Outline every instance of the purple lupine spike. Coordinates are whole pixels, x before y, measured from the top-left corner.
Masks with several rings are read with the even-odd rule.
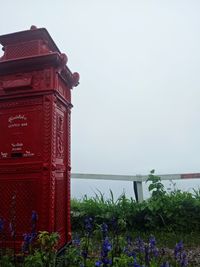
[[[0,218],[0,234],[3,232],[4,228],[4,219],[2,218]]]
[[[144,253],[145,251],[145,245],[143,240],[139,237],[137,238],[136,239],[136,245],[139,252],[140,253]]]
[[[103,243],[102,249],[104,253],[105,251],[106,255],[112,248],[111,244],[108,239],[109,238],[106,238]]]
[[[176,262],[178,262],[179,263],[181,267],[185,267],[188,266],[188,262],[186,252],[185,253],[183,243],[181,240],[180,242],[176,244],[174,251],[174,255]]]
[[[30,234],[24,234],[24,241],[22,247],[22,251],[25,253],[29,252],[29,246],[31,242],[31,238]]]
[[[29,252],[30,245],[32,244],[36,236],[36,234],[34,233],[27,233],[23,235],[24,239],[24,241],[22,245],[22,251],[25,253]]]
[[[180,256],[180,255],[183,250],[183,242],[181,241],[177,243],[174,249],[174,256],[176,260],[181,257]]]
[[[38,219],[38,215],[36,211],[32,211],[31,219],[32,223],[36,223]]]
[[[136,254],[135,251],[133,251],[132,247],[133,245],[131,236],[128,235],[126,238],[127,244],[125,248],[124,247],[124,252],[128,257],[132,257],[136,258]]]
[[[132,245],[132,239],[130,235],[129,235],[126,237],[127,245]]]
[[[188,261],[187,256],[185,251],[183,251],[183,254],[182,252],[180,263],[181,267],[185,267],[188,266]]]
[[[128,253],[128,256],[131,257],[136,258],[136,253],[133,251],[132,251]]]
[[[108,256],[109,251],[111,251],[112,247],[110,242],[107,236],[105,239],[103,239],[102,247],[101,252],[101,257],[100,261],[98,261],[97,265],[98,264],[100,264],[101,261],[101,263],[102,263],[104,267],[110,266],[112,264],[112,260],[109,259]],[[98,265],[100,266],[102,265],[100,265]]]
[[[99,260],[95,262],[95,267],[99,267],[102,266],[102,261]]]
[[[156,240],[154,236],[151,236],[149,240],[149,244],[151,249],[155,247],[156,245]]]
[[[133,267],[142,267],[136,262],[134,262],[133,265]]]
[[[156,246],[156,240],[154,236],[151,236],[149,240],[149,246],[151,254],[153,254],[154,257],[158,257],[159,253],[159,251],[157,247]]]
[[[119,229],[118,220],[116,217],[112,217],[111,222],[110,220],[111,226],[112,228],[114,233],[117,234],[118,234]]]
[[[108,231],[108,225],[105,223],[104,222],[101,226],[101,230],[103,237],[103,239],[105,239],[107,235]]]
[[[84,223],[86,232],[88,233],[86,234],[91,234],[93,229],[93,219],[91,217],[87,217],[86,219],[85,217]]]
[[[88,251],[87,250],[83,250],[81,253],[82,256],[85,260],[88,256]]]
[[[31,229],[32,233],[35,233],[36,231],[36,226],[38,219],[38,215],[36,211],[32,211],[31,220]]]
[[[109,258],[105,257],[103,259],[102,257],[102,262],[104,267],[108,267],[107,266],[112,264],[112,262]]]
[[[168,260],[167,262],[162,263],[160,267],[170,267]]]
[[[73,245],[78,246],[76,247],[80,247],[80,245],[81,241],[79,237],[77,237],[72,240]]]
[[[142,266],[138,263],[137,262],[135,259],[133,263],[129,263],[128,266],[133,267],[145,267],[143,266]]]

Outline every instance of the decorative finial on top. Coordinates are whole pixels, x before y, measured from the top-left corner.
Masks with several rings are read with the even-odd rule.
[[[63,53],[61,55],[60,53],[61,62],[59,67],[58,68],[58,72],[61,73],[61,72],[65,66],[68,60],[67,55]]]
[[[63,52],[60,56],[62,60],[62,64],[65,65],[67,64],[68,60],[68,58],[66,54],[64,53]]]
[[[73,86],[78,86],[80,77],[79,73],[75,72],[72,74],[73,79],[72,77],[73,81]]]
[[[30,30],[36,30],[38,28],[34,25],[31,25]]]

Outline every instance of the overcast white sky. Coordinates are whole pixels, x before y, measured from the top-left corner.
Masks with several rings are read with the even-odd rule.
[[[200,0],[168,0],[164,1],[142,0],[46,0],[40,1],[14,0],[0,0],[1,6],[1,15],[0,34],[4,34],[29,29],[31,25],[46,28],[59,47],[61,51],[66,53],[69,59],[68,66],[73,72],[78,71],[81,77],[79,86],[73,90],[72,131],[72,172],[123,174],[146,174],[153,168],[159,173],[172,173],[199,172],[200,124],[200,19]]]

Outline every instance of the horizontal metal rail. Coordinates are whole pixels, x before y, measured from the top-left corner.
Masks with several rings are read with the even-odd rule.
[[[125,181],[129,181],[133,182],[133,187],[135,195],[136,201],[140,202],[143,201],[143,193],[142,182],[143,182],[147,181],[148,177],[148,175],[132,175],[134,176],[128,175],[117,175],[101,174],[73,173],[72,172],[71,177],[71,178],[78,179],[83,179],[100,180]],[[163,180],[169,180],[188,179],[199,179],[200,177],[200,173],[187,173],[185,174],[169,174],[159,175],[155,174],[158,176]]]

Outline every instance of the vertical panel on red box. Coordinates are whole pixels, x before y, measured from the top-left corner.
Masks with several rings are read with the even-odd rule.
[[[59,232],[60,238],[60,244],[63,244],[66,239],[66,233],[68,226],[66,224],[67,212],[66,208],[67,202],[67,184],[66,169],[66,165],[68,156],[67,145],[66,147],[67,142],[66,138],[67,134],[66,121],[66,111],[67,107],[59,99],[56,103],[55,111],[56,115],[55,126],[55,133],[56,137],[55,148],[55,163],[56,167],[55,178],[56,189],[55,200],[55,231]]]
[[[4,104],[4,108],[0,108],[0,123],[2,131],[0,131],[0,158],[8,161],[12,159],[21,160],[41,160],[42,137],[42,122],[43,118],[42,113],[42,105],[40,104],[31,105],[31,101],[26,100],[28,105],[24,106],[25,99],[23,100],[18,100],[15,105],[9,106],[9,102],[6,102]],[[8,104],[6,109],[6,103]]]

